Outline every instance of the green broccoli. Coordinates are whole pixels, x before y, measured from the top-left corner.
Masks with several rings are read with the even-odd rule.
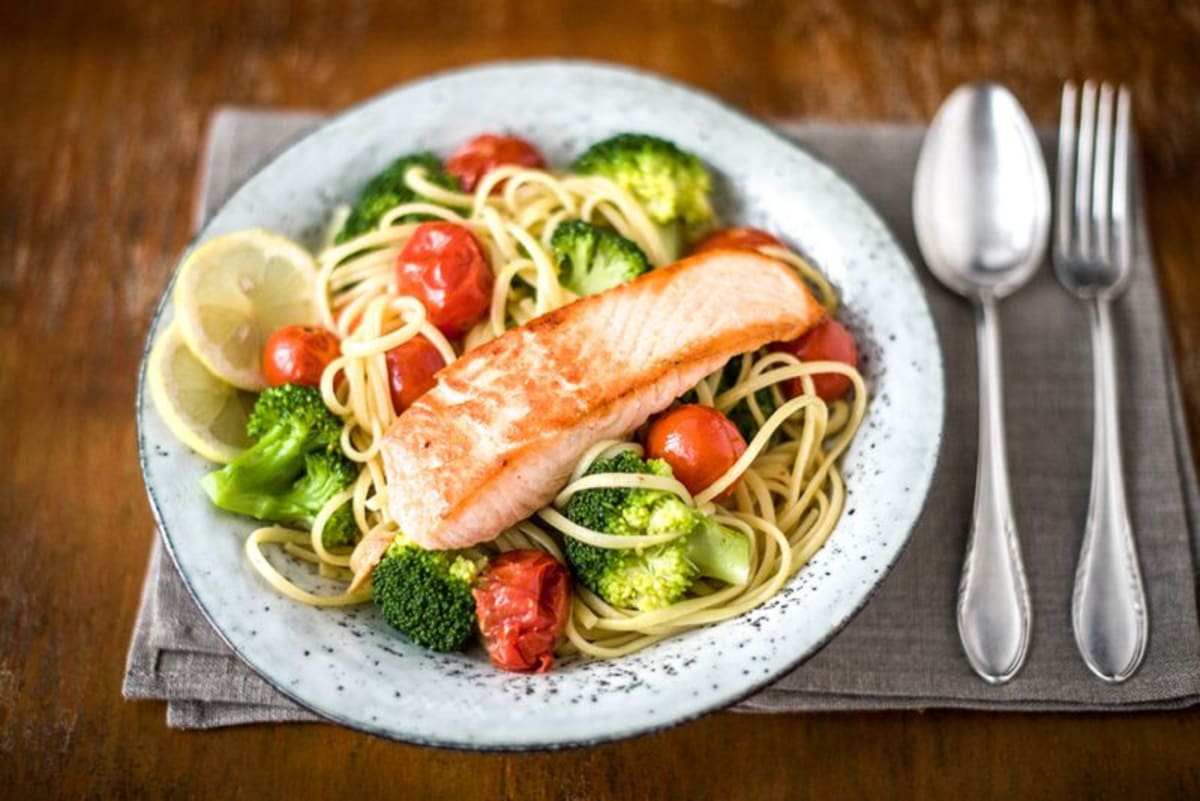
[[[360,533],[357,523],[354,518],[350,504],[346,503],[341,506],[327,519],[321,535],[322,543],[326,549],[349,547],[355,545],[360,537]]]
[[[623,133],[592,145],[570,166],[573,172],[607,177],[631,193],[643,205],[651,219],[660,226],[670,254],[674,259],[680,255],[685,241],[711,224],[715,216],[710,201],[712,177],[701,160],[664,139],[644,134]]]
[[[582,220],[569,220],[557,225],[551,237],[551,247],[558,266],[562,282],[575,294],[585,296],[600,293],[633,279],[649,270],[650,266],[644,254],[636,244],[613,231],[595,226]]]
[[[201,481],[201,485],[215,505],[224,510],[272,522],[295,523],[311,526],[316,514],[328,500],[355,480],[357,473],[353,465],[336,449],[343,424],[325,405],[319,392],[314,388],[290,384],[265,390],[257,400],[247,423],[247,432],[253,444],[221,469],[208,474]],[[350,508],[344,505],[327,521],[323,539],[327,547],[352,544],[357,534]]]
[[[343,424],[325,405],[318,390],[304,386],[288,384],[266,389],[258,398],[248,420],[246,433],[254,444],[221,469],[205,477],[201,482],[210,495],[233,491],[267,491],[279,493],[290,487],[303,472],[305,458],[311,451],[335,449]]]
[[[305,473],[286,494],[278,497],[273,508],[267,510],[275,513],[259,516],[265,519],[297,522],[311,528],[317,514],[332,497],[354,483],[358,474],[356,466],[338,451],[318,451],[308,455],[305,460]],[[338,507],[327,520],[322,530],[322,544],[327,548],[354,546],[359,533],[349,502]]]
[[[462,649],[476,630],[475,603],[471,588],[479,570],[479,565],[465,556],[450,552],[425,550],[398,535],[375,568],[371,578],[372,595],[385,620],[417,644],[436,651],[447,652]]]
[[[748,444],[758,432],[760,427],[751,410],[747,399],[743,399],[727,412],[726,416],[733,422]],[[736,357],[727,362],[723,369],[716,393],[720,394],[734,386],[740,374],[742,357]],[[765,419],[770,417],[777,407],[774,395],[768,387],[754,392],[754,397]]]
[[[738,429],[745,441],[749,443],[761,428],[751,410],[747,399],[743,399],[725,414]],[[724,366],[714,394],[718,396],[735,385],[740,374],[742,357],[738,356],[730,360]],[[778,407],[774,396],[769,387],[754,392],[754,397],[766,420]],[[679,402],[686,404],[694,404],[700,402],[697,394],[694,390],[690,390],[679,398]]]
[[[688,505],[672,493],[652,489],[600,488],[580,491],[569,499],[564,514],[574,523],[599,532],[633,537],[678,532],[680,536],[670,542],[641,548],[615,549],[599,548],[567,536],[565,543],[568,560],[578,580],[614,606],[644,610],[663,608],[680,601],[699,577],[706,576],[732,584],[743,584],[749,579],[750,543],[744,535],[719,525],[713,518]],[[660,460],[643,460],[631,451],[625,451],[612,458],[595,462],[586,473],[643,473],[671,476],[670,466]]]
[[[450,190],[459,190],[459,185],[456,178],[445,171],[441,162],[433,153],[421,152],[401,157],[367,183],[354,204],[342,228],[335,238],[335,243],[340,243],[367,232],[376,227],[385,213],[400,204],[428,200],[412,190],[405,181],[405,176],[409,169],[416,167],[423,168],[429,181]],[[402,222],[421,221],[432,218],[420,214],[401,217]]]

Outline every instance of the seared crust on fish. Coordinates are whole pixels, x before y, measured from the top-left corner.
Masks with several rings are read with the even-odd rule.
[[[797,338],[818,322],[824,311],[792,268],[754,251],[709,251],[648,273],[632,282],[550,312],[468,353],[439,373],[436,386],[401,414],[382,442],[389,512],[407,537],[429,549],[461,548],[488,541],[552,501],[585,451],[599,440],[624,437],[731,358],[772,342]],[[391,536],[384,532],[362,540],[351,558],[356,586],[361,585],[390,543]]]

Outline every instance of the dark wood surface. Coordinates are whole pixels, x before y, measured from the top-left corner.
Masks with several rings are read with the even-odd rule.
[[[396,745],[325,725],[265,726],[207,733],[169,731],[161,704],[122,702],[118,688],[153,529],[134,452],[133,382],[151,309],[188,235],[194,176],[205,117],[221,103],[337,108],[405,80],[448,66],[506,57],[569,55],[628,62],[683,79],[760,115],[800,115],[841,120],[926,120],[957,83],[986,76],[1009,84],[1040,124],[1053,123],[1061,78],[1089,76],[1126,80],[1133,88],[1145,151],[1153,232],[1193,433],[1200,429],[1200,8],[1196,3],[957,3],[923,0],[871,3],[634,2],[566,3],[552,0],[400,2],[55,2],[0,7],[0,538],[0,797],[245,797],[566,798],[1003,798],[1198,797],[1200,790],[1200,711],[1102,716],[930,713],[752,716],[724,713],[631,742],[558,754],[470,755]]]

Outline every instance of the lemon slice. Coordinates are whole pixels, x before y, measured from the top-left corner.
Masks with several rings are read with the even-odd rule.
[[[205,458],[218,463],[226,463],[250,445],[246,432],[246,422],[254,402],[254,396],[238,389],[214,376],[193,354],[180,334],[177,324],[173,323],[159,336],[151,351],[147,367],[147,380],[153,404],[173,434],[187,446]]]
[[[255,229],[220,236],[196,248],[183,263],[176,281],[173,298],[178,330],[194,354],[215,376],[243,390],[260,391],[267,386],[261,367],[261,355],[266,340],[275,329],[288,324],[310,324],[317,320],[313,291],[317,270],[313,257],[302,247],[282,236]]]

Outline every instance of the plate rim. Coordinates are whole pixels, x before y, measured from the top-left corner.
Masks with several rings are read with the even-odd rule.
[[[928,509],[929,490],[942,458],[946,405],[944,357],[935,322],[915,267],[887,223],[842,172],[783,135],[778,129],[702,89],[654,72],[619,63],[577,58],[537,58],[482,61],[424,74],[393,85],[321,119],[317,124],[282,141],[231,186],[192,236],[176,260],[149,321],[136,381],[134,403],[139,467],[159,539],[186,590],[208,624],[239,661],[278,692],[319,719],[390,741],[469,753],[553,752],[633,739],[664,731],[735,705],[757,693],[810,660],[859,615],[884,584],[911,542],[913,533]],[[934,348],[929,366],[936,375],[937,416],[932,460],[912,488],[921,496],[920,506],[904,534],[901,543],[881,569],[878,578],[850,610],[802,655],[729,697],[700,704],[694,711],[665,717],[665,722],[591,736],[565,739],[550,743],[475,743],[403,733],[381,725],[374,726],[315,706],[250,660],[217,623],[195,589],[176,552],[149,475],[149,448],[144,425],[147,365],[155,331],[169,305],[180,264],[206,235],[214,220],[255,177],[285,154],[361,109],[413,87],[468,74],[514,69],[563,68],[622,75],[685,93],[755,127],[759,133],[802,155],[812,167],[835,177],[899,255],[917,289],[919,303],[933,335]]]

